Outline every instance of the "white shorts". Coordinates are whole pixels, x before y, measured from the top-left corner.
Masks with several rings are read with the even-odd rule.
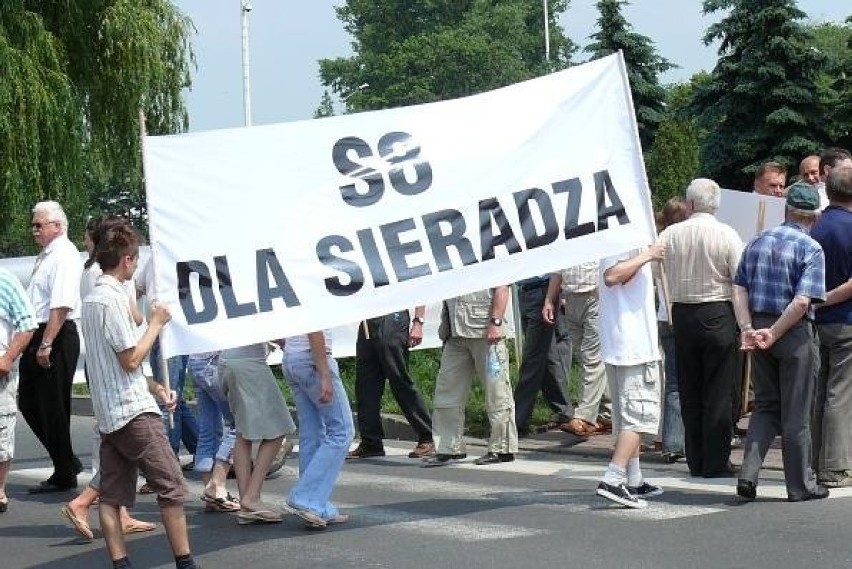
[[[612,401],[613,434],[623,431],[629,431],[656,435],[659,430],[661,390],[658,361],[630,366],[617,366],[606,363],[606,369]]]
[[[4,414],[0,414],[0,462],[6,462],[12,460],[14,455],[15,441],[16,415],[15,413]]]

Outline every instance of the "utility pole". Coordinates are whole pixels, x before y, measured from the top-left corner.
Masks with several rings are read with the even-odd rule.
[[[549,63],[550,59],[550,41],[549,18],[549,11],[548,0],[542,0],[543,5],[544,23],[545,49],[545,61]]]
[[[241,0],[241,8],[242,48],[242,64],[243,86],[244,122],[244,126],[251,126],[252,122],[251,117],[250,73],[249,54],[249,30],[248,17],[252,7],[249,0]]]

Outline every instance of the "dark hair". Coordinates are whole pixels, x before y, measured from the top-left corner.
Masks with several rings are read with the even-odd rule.
[[[827,166],[834,168],[840,160],[852,158],[850,151],[840,147],[831,147],[824,149],[820,156],[819,169],[820,175],[823,176],[825,167]]]
[[[104,228],[100,237],[98,245],[95,251],[95,258],[104,272],[115,269],[123,257],[128,256],[135,257],[139,252],[140,237],[127,220],[122,220],[121,223],[112,224]]]
[[[91,254],[84,264],[84,268],[88,269],[93,265],[96,260],[95,256],[100,242],[102,241],[104,233],[110,228],[126,223],[128,221],[122,217],[113,215],[105,215],[103,216],[91,218],[86,225],[86,230],[93,244],[93,248]]]
[[[683,221],[688,218],[690,214],[688,205],[685,199],[678,197],[673,197],[668,201],[660,212],[659,217],[659,221],[662,229],[679,222]]]

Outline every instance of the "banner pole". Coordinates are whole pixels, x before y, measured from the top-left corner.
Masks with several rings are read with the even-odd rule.
[[[150,214],[149,217],[149,232],[151,249],[152,255],[151,259],[152,269],[154,276],[155,290],[153,296],[151,291],[145,291],[149,299],[152,303],[159,297],[156,293],[156,283],[159,282],[158,277],[158,269],[154,253],[155,241],[153,235],[154,232],[150,226]],[[161,346],[159,352],[159,357],[155,365],[159,365],[161,372],[162,383],[167,392],[171,395],[169,368]],[[146,129],[146,120],[144,112],[140,107],[139,112],[140,146],[140,150],[142,154],[143,175],[142,179],[143,185],[143,191],[145,191],[144,146],[145,138],[147,134]],[[169,413],[169,428],[173,430],[175,426],[174,419],[174,414],[171,410]],[[146,211],[150,213],[150,204],[148,201],[147,192],[145,192],[146,197]]]

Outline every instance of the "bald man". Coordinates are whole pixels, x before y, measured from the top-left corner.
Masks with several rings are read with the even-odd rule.
[[[811,155],[806,157],[800,162],[799,169],[799,173],[802,181],[811,185],[817,185],[820,181],[820,156],[816,155]]]

